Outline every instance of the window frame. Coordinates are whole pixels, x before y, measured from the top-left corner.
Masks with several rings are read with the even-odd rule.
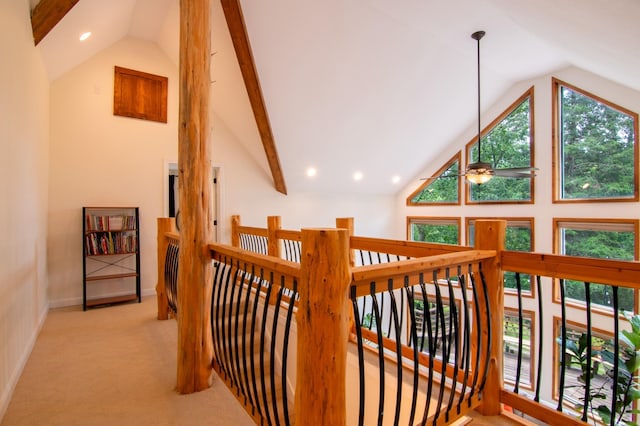
[[[640,245],[638,240],[640,232],[640,220],[636,219],[610,218],[553,218],[552,228],[553,254],[564,255],[562,248],[561,228],[589,230],[588,224],[596,225],[604,230],[604,227],[611,227],[610,231],[614,231],[619,227],[621,231],[625,225],[630,226],[634,235],[634,260],[638,261],[640,253],[639,251]],[[613,310],[606,306],[592,302],[592,309],[597,312],[609,316],[613,316]],[[553,303],[561,304],[560,295],[559,280],[554,278],[553,293]],[[566,302],[568,306],[572,306],[582,310],[586,310],[585,302],[568,297]],[[634,290],[634,310],[638,312],[639,302],[639,289]],[[562,226],[567,223],[575,223],[577,226],[573,228],[565,226]]]
[[[529,139],[530,161],[530,167],[535,167],[535,113],[534,86],[532,86],[512,103],[488,125],[483,128],[479,137],[484,137],[489,133],[529,97]],[[470,184],[466,185],[465,192],[465,204],[472,205],[511,204],[535,204],[535,175],[530,178],[526,178],[530,181],[530,200],[505,200],[477,201],[471,200],[471,195]],[[471,157],[471,148],[478,143],[477,136],[476,136],[465,145],[465,156],[466,162],[465,169],[476,160]],[[492,168],[495,165],[491,164]]]
[[[506,221],[506,228],[510,227],[510,221],[512,227],[519,222],[526,222],[529,224],[529,228],[531,232],[531,245],[529,253],[535,252],[535,217],[490,217],[492,218],[484,217],[465,217],[465,241],[466,245],[472,247],[471,242],[472,233],[470,232],[471,224],[477,220],[490,219],[502,220]],[[528,274],[531,278],[530,279],[531,286],[530,290],[522,290],[522,297],[535,298],[535,289],[533,277]],[[513,288],[506,288],[505,286],[504,291],[511,294],[515,295],[517,294],[517,290]],[[505,248],[506,246],[506,231],[505,233]]]
[[[461,245],[461,228],[462,218],[454,216],[448,217],[417,216],[407,216],[406,221],[406,230],[407,240],[411,241],[428,243],[431,244],[445,244],[452,245],[449,243],[431,242],[414,240],[412,237],[412,225],[415,223],[420,224],[441,226],[450,225],[457,225],[457,243],[453,245]]]
[[[639,201],[639,175],[638,154],[639,156],[638,139],[639,133],[638,114],[628,109],[607,100],[601,97],[556,78],[552,76],[552,88],[551,92],[552,106],[552,203],[586,203],[635,202]],[[560,113],[561,111],[560,87],[563,86],[582,95],[590,98],[595,101],[603,104],[619,112],[633,117],[634,121],[634,192],[633,196],[628,197],[602,198],[580,198],[566,199],[562,198],[562,176],[561,172],[562,166],[562,162],[560,157],[561,151],[562,138],[561,134],[562,130]]]
[[[457,186],[457,202],[414,202],[411,200],[435,182],[437,178],[453,165],[457,161],[459,165],[459,171],[462,172],[462,158],[461,151],[458,151],[455,155],[448,160],[445,164],[438,169],[433,178],[426,178],[424,182],[412,193],[406,198],[406,206],[418,206],[441,205],[461,205],[462,201],[461,187],[462,185],[463,176],[457,176],[458,183]]]

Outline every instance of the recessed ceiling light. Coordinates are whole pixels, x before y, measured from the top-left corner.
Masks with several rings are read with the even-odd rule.
[[[400,176],[396,175],[392,177],[392,183],[396,184],[399,183],[401,179]]]
[[[309,177],[313,177],[317,175],[317,169],[313,167],[309,167],[306,171],[306,175]]]
[[[363,179],[363,173],[358,171],[354,173],[353,178],[355,181],[359,181]]]
[[[92,33],[88,31],[81,34],[79,38],[80,41],[84,41],[88,39],[91,35]]]

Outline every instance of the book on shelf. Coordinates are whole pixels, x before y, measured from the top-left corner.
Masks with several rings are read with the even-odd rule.
[[[113,231],[130,230],[135,229],[135,216],[131,215],[96,215],[92,214],[86,216],[86,220],[87,230],[91,232],[96,231]]]

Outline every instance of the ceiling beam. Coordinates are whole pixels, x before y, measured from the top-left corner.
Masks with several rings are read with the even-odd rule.
[[[50,32],[75,5],[80,0],[41,0],[33,9],[31,17],[32,29],[35,45],[38,45],[41,40]]]
[[[229,30],[250,102],[258,129],[269,165],[276,190],[287,195],[286,186],[266,108],[256,70],[239,0],[221,0],[222,6],[227,24]]]

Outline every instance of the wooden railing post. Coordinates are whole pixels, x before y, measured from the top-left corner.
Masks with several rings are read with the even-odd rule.
[[[277,237],[277,231],[281,229],[281,220],[280,216],[267,216],[267,230],[268,238],[267,245],[268,255],[276,257],[281,259],[281,246]]]
[[[487,296],[489,303],[489,312],[487,312],[483,303],[479,307],[481,314],[481,327],[483,334],[483,342],[488,340],[488,326],[491,326],[491,349],[486,382],[482,397],[482,403],[477,411],[486,416],[501,414],[500,394],[503,387],[503,331],[504,309],[504,294],[503,275],[500,262],[500,254],[505,248],[506,220],[475,220],[475,248],[481,250],[496,250],[496,257],[492,260],[483,262],[483,272],[487,285],[487,294],[482,296],[481,301]],[[490,316],[490,323],[485,323]]]
[[[336,218],[336,228],[347,229],[350,237],[354,235],[354,218],[349,217],[347,218]],[[355,267],[355,252],[351,248],[349,244],[349,262],[351,267]]]
[[[304,424],[341,426],[346,423],[346,356],[348,337],[349,307],[348,289],[351,279],[348,254],[349,246],[349,235],[346,229],[324,229],[318,230],[302,229],[301,280],[299,284],[300,301],[296,316],[298,333],[297,352],[297,371],[295,401],[295,415],[307,420]]]
[[[156,291],[157,297],[157,320],[167,320],[169,317],[169,308],[164,278],[166,257],[169,244],[168,240],[165,235],[168,232],[176,232],[174,218],[157,218],[157,263],[158,267]]]
[[[238,215],[232,215],[231,218],[231,246],[239,248],[240,246],[240,237],[238,228],[240,225],[240,216]]]

